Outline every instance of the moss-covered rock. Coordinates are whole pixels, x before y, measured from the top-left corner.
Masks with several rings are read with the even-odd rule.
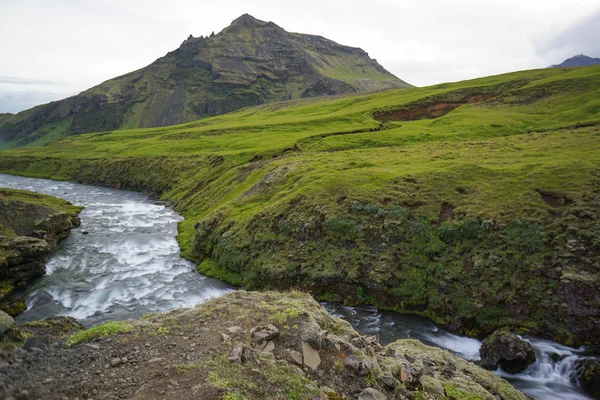
[[[0,336],[2,336],[3,335],[13,327],[15,323],[12,317],[3,311],[0,311]]]
[[[445,350],[425,345],[417,340],[407,339],[397,341],[387,346],[387,351],[401,364],[404,380],[414,387],[420,387],[431,393],[440,393],[443,389],[444,397],[439,394],[433,398],[484,399],[527,399],[525,395],[506,381],[500,378],[492,372],[483,369],[473,363],[460,358]]]
[[[18,315],[27,309],[26,303],[23,298],[17,298],[0,304],[0,309],[9,315],[13,317]]]
[[[83,209],[63,200],[50,196],[26,191],[0,188],[0,301],[11,292],[15,283],[25,281],[44,274],[46,270],[44,257],[56,248],[59,242],[68,236],[72,228],[80,225],[80,220],[77,215]],[[10,310],[16,313],[22,309],[22,303],[9,306]]]
[[[582,388],[591,396],[595,399],[600,399],[600,363],[599,361],[591,359],[581,361],[577,367],[578,373],[578,378]]]
[[[512,333],[506,330],[498,330],[484,340],[480,349],[481,361],[481,366],[487,369],[493,370],[499,367],[510,373],[519,373],[525,369],[536,360],[536,355],[531,344]]]

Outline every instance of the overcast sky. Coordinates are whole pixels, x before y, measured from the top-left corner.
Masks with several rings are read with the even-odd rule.
[[[274,22],[289,31],[322,35],[339,43],[364,49],[387,69],[405,81],[420,86],[465,79],[518,70],[545,67],[580,53],[600,58],[600,3],[596,0],[430,0],[304,0],[300,1],[266,0],[215,0],[0,0],[0,112],[16,112],[32,106],[72,95],[108,79],[142,67],[178,47],[188,35],[198,36],[220,31],[241,14],[248,13],[259,19]]]

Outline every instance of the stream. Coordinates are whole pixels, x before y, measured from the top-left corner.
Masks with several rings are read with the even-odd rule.
[[[82,223],[47,259],[47,274],[30,283],[26,291],[15,294],[25,297],[28,309],[15,319],[20,323],[57,315],[70,315],[88,327],[107,320],[135,318],[150,312],[167,311],[184,307],[192,307],[214,297],[222,295],[236,289],[225,283],[196,273],[194,264],[180,257],[178,244],[176,240],[177,224],[183,218],[161,203],[137,192],[90,186],[68,182],[12,176],[0,174],[0,187],[23,189],[56,196],[85,207],[80,216]],[[416,338],[429,345],[445,348],[466,359],[478,360],[481,341],[447,332],[426,318],[380,311],[370,306],[350,307],[332,303],[321,303],[329,312],[350,322],[360,334],[378,335],[383,346],[400,338]],[[592,399],[583,393],[574,378],[576,360],[596,356],[583,348],[577,349],[532,337],[524,337],[534,346],[538,360],[520,374],[513,375],[497,370],[498,374],[532,397],[543,399]],[[559,355],[560,361],[553,361],[552,353]]]

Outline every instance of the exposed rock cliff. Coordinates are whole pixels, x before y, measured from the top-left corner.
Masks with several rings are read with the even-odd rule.
[[[59,242],[68,236],[71,228],[81,225],[77,215],[81,209],[63,200],[40,194],[18,190],[0,189],[0,299],[10,292],[15,283],[28,280],[44,274],[46,270],[44,257],[56,248]]]
[[[528,399],[525,395],[497,376],[444,350],[426,346],[415,340],[401,340],[382,348],[375,337],[361,336],[346,322],[330,315],[308,295],[298,292],[286,294],[238,291],[189,310],[178,310],[165,314],[148,315],[140,320],[110,323],[74,334],[64,344],[44,345],[27,353],[19,349],[1,355],[0,394],[26,399],[98,398],[181,399],[411,399]]]

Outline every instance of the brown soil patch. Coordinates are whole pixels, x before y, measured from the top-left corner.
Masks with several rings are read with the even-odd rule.
[[[473,104],[480,103],[495,97],[495,94],[489,93],[484,94],[466,95],[460,98],[449,101],[442,98],[433,99],[424,103],[417,103],[409,104],[401,109],[386,111],[378,111],[373,114],[373,118],[381,122],[396,121],[409,121],[425,119],[434,119],[445,115],[464,104]]]
[[[440,211],[439,222],[444,222],[452,219],[453,218],[454,210],[454,206],[448,203],[443,203]]]
[[[549,206],[553,208],[558,208],[570,205],[572,201],[567,195],[557,192],[549,190],[539,189],[535,189],[540,195],[545,203]]]

